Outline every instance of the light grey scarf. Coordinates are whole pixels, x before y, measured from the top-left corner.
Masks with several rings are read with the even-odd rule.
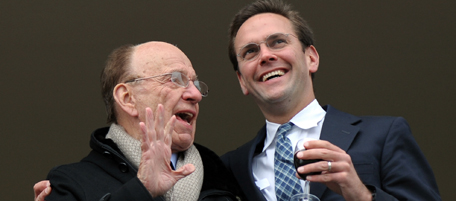
[[[131,135],[127,134],[123,127],[119,125],[113,123],[111,125],[107,135],[106,134],[106,139],[112,139],[127,159],[134,167],[138,168],[139,166],[142,152],[141,151],[141,142],[132,137]]]
[[[195,167],[195,171],[191,174],[181,179],[167,192],[165,196],[167,201],[179,201],[184,200],[195,201],[198,199],[202,186],[204,175],[204,171],[201,157],[198,151],[193,144],[189,149],[185,151],[180,153],[178,159],[176,169],[179,169],[182,165],[192,163]],[[106,136],[107,139],[112,139],[117,145],[121,151],[132,164],[137,168],[139,167],[142,152],[141,151],[141,142],[128,135],[122,126],[116,124],[112,124],[108,133]]]

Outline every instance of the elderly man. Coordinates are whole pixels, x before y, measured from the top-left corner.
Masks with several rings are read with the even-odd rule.
[[[110,127],[98,129],[92,133],[90,145],[92,149],[89,155],[77,163],[59,166],[51,170],[48,176],[51,186],[45,181],[36,185],[36,196],[42,188],[46,188],[36,199],[42,201],[47,194],[46,200],[194,200],[236,200],[241,196],[239,188],[233,177],[225,168],[216,154],[203,146],[193,143],[199,109],[198,104],[208,92],[206,84],[198,80],[191,63],[184,53],[175,46],[162,42],[149,42],[135,46],[129,45],[118,48],[110,55],[101,76],[102,92],[108,112],[108,121],[112,123]]]
[[[245,192],[251,192],[246,196],[250,200],[280,200],[288,201],[291,196],[303,191],[303,180],[298,180],[293,162],[293,153],[298,150],[294,147],[303,145],[308,150],[298,153],[297,157],[301,159],[322,159],[322,161],[299,167],[297,171],[301,174],[322,173],[304,178],[311,182],[310,192],[318,196],[322,201],[333,200],[431,200],[441,200],[433,173],[429,165],[414,139],[405,120],[398,117],[360,117],[339,111],[330,106],[321,107],[314,96],[312,75],[317,72],[319,65],[319,55],[313,43],[313,35],[308,25],[300,16],[281,1],[273,0],[261,0],[252,3],[239,11],[235,16],[230,27],[230,39],[229,54],[242,90],[245,95],[251,95],[266,118],[266,124],[254,139],[235,150],[224,155],[222,159],[233,173]],[[303,143],[298,142],[306,138],[317,139]]]

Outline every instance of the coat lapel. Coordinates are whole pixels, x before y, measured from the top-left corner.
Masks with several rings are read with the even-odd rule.
[[[236,152],[241,153],[236,155],[236,157],[240,157],[236,160],[231,160],[235,163],[231,166],[237,168],[232,168],[233,172],[236,176],[240,185],[242,186],[244,192],[249,200],[266,201],[263,195],[256,185],[255,180],[253,176],[252,165],[252,161],[256,153],[260,153],[262,150],[264,145],[264,141],[266,136],[266,128],[265,126],[260,130],[255,138],[246,144],[238,148]]]
[[[328,141],[342,149],[347,152],[354,139],[359,131],[359,127],[353,125],[361,120],[360,118],[340,111],[328,105],[322,108],[327,111],[321,132],[320,139]],[[311,193],[319,197],[321,197],[327,188],[323,183],[311,183]]]

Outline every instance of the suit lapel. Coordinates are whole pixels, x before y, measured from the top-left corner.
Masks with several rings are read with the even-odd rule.
[[[328,141],[342,149],[347,152],[354,139],[359,131],[359,127],[353,125],[361,120],[358,117],[339,111],[332,107],[328,105],[323,108],[327,111],[321,132],[320,139]],[[319,197],[321,197],[327,187],[323,183],[311,183],[311,193]]]
[[[325,118],[320,137],[321,140],[326,140],[346,151],[348,151],[354,139],[359,131],[359,127],[353,125],[360,121],[360,118],[340,111],[328,105],[322,108],[327,111]],[[265,199],[261,192],[256,186],[252,171],[252,161],[255,154],[261,152],[263,148],[266,135],[266,128],[264,125],[263,127],[252,141],[239,148],[238,153],[248,153],[248,154],[239,156],[241,160],[237,160],[236,169],[240,171],[235,173],[239,175],[238,178],[242,181],[239,185],[244,185],[244,190],[247,190],[246,193],[249,200],[260,200],[265,201]],[[311,193],[319,197],[321,197],[327,188],[325,184],[313,182],[311,185]]]
[[[258,153],[262,151],[264,145],[264,141],[266,136],[266,127],[264,126],[258,133],[256,137],[251,141],[243,146],[239,147],[237,152],[241,154],[237,154],[238,160],[232,160],[237,164],[233,165],[237,168],[233,168],[233,173],[237,176],[240,186],[241,184],[244,191],[249,200],[267,201],[266,200],[263,195],[256,185],[254,177],[253,178],[252,163],[253,157]]]

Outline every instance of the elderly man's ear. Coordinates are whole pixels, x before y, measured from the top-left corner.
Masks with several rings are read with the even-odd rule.
[[[113,91],[113,95],[118,107],[126,113],[127,113],[131,116],[138,116],[138,111],[135,106],[136,106],[135,98],[132,94],[131,88],[124,83],[119,83],[121,84],[117,84]]]

